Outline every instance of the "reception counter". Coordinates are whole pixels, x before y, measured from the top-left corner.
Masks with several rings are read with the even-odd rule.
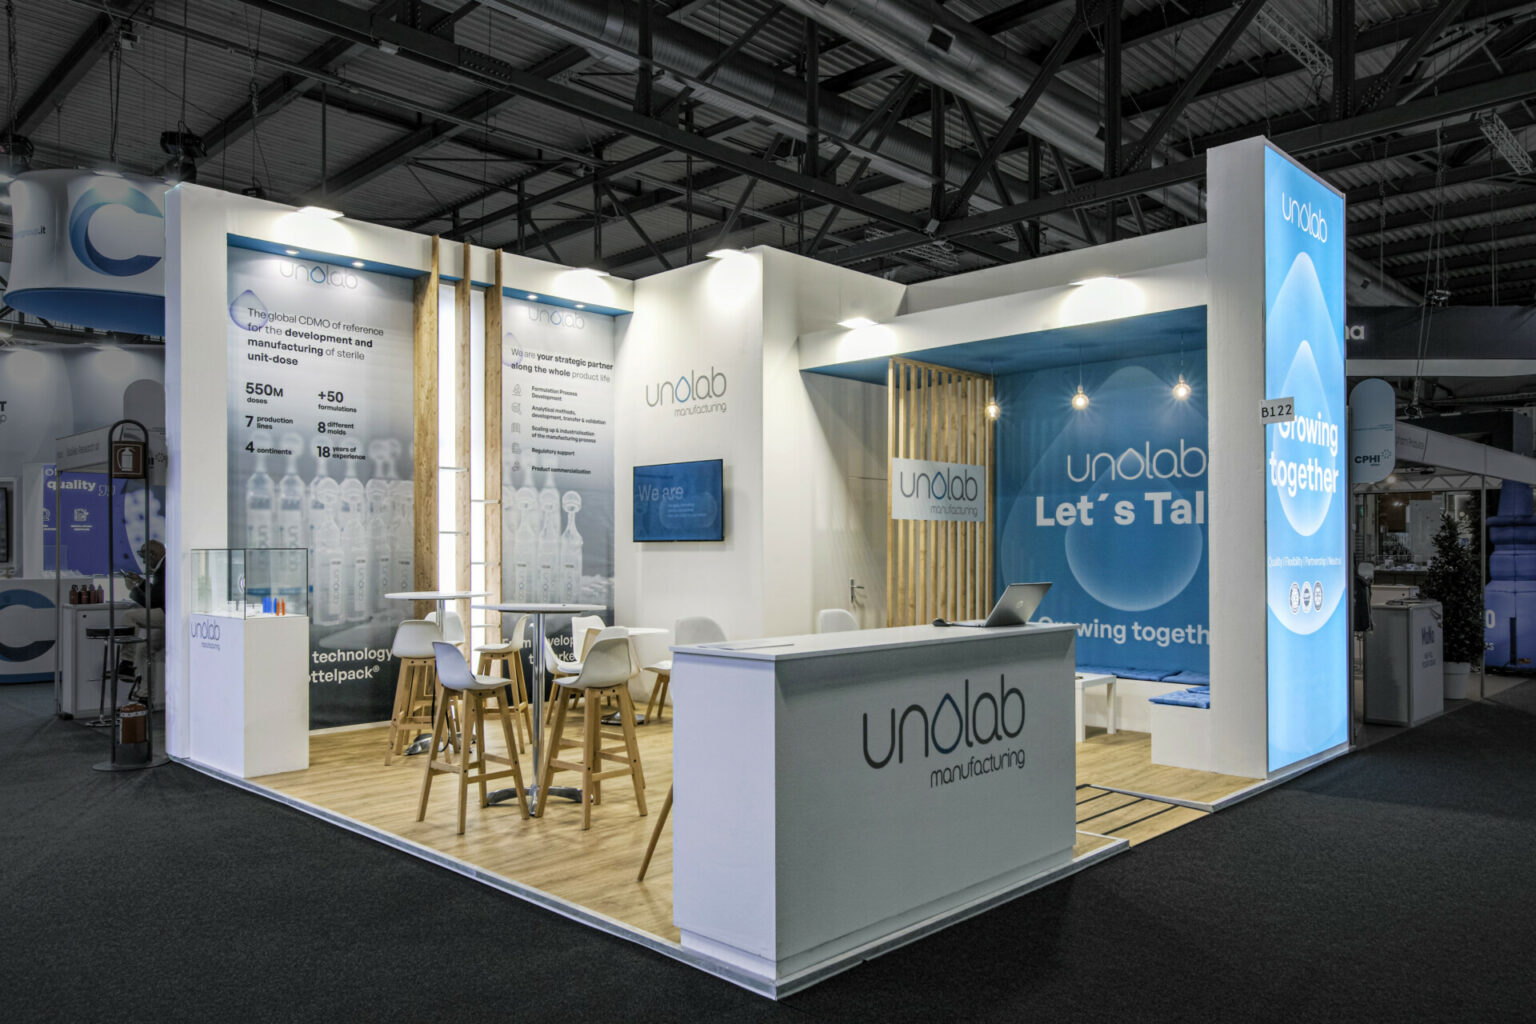
[[[1071,863],[1074,840],[1074,626],[1050,625],[992,629],[907,627],[674,647],[674,916],[684,948],[729,964],[749,986],[780,996],[1049,876]]]

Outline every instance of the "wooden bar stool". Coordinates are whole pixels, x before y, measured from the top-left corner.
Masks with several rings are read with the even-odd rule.
[[[581,773],[582,829],[589,829],[592,804],[600,799],[602,780],[628,775],[632,781],[640,815],[646,815],[643,773],[635,734],[634,709],[627,689],[632,667],[627,633],[621,629],[604,630],[586,653],[579,676],[556,678],[557,696],[543,770],[539,775],[539,784],[548,790],[556,771],[567,770]],[[582,742],[564,739],[563,730],[568,710],[565,692],[573,690],[585,695]],[[604,731],[600,723],[600,700],[606,697],[613,697],[619,704],[620,732]],[[557,754],[562,748],[580,748],[580,762],[559,758]],[[541,818],[548,800],[539,799],[534,816]],[[603,747],[603,740],[620,740],[623,746]],[[618,763],[621,767],[602,770],[603,761]]]
[[[670,787],[659,816],[654,826],[643,857],[637,877],[637,881],[643,882],[647,873],[656,847],[672,807],[675,788],[675,784]]]
[[[400,662],[393,711],[391,717],[385,763],[390,765],[394,757],[403,753],[418,731],[431,731],[436,680],[432,645],[440,636],[437,624],[427,620],[405,620],[397,627],[391,652]]]
[[[525,615],[517,620],[511,638],[502,643],[477,648],[478,662],[476,675],[499,677],[498,671],[492,671],[499,666],[505,666],[505,673],[510,683],[511,700],[519,752],[523,750],[523,744],[531,739],[532,729],[530,703],[521,655],[529,617]],[[499,701],[502,694],[499,690],[493,697]]]
[[[436,711],[416,821],[424,820],[434,774],[450,773],[458,776],[458,809],[457,834],[465,833],[467,791],[470,781],[478,784],[481,808],[487,806],[487,781],[510,776],[513,780],[522,816],[529,817],[526,791],[516,754],[510,713],[505,698],[496,707],[508,753],[505,757],[487,751],[484,719],[487,697],[509,685],[507,680],[494,677],[478,677],[471,673],[460,651],[452,644],[439,641],[433,643],[438,680],[444,694]],[[458,755],[455,760],[446,754],[439,760],[438,752],[450,729],[448,707],[456,700],[460,701]],[[507,765],[505,769],[488,770],[492,763]]]

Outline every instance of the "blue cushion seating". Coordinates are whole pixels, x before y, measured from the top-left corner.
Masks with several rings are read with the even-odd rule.
[[[1207,673],[1184,670],[1164,677],[1161,681],[1166,683],[1183,685],[1193,687],[1209,687],[1210,679]]]
[[[1101,666],[1081,665],[1076,668],[1077,673],[1110,675],[1125,679],[1155,682],[1165,682],[1188,685],[1209,685],[1209,674],[1184,670],[1172,672],[1159,669],[1143,669],[1126,666]]]
[[[1208,686],[1195,686],[1149,698],[1149,702],[1153,703],[1204,709],[1210,709],[1210,690]]]

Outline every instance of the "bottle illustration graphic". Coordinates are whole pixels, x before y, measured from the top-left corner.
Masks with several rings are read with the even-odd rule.
[[[252,548],[270,548],[274,546],[275,519],[275,491],[274,482],[267,472],[265,450],[271,447],[271,437],[267,434],[258,434],[256,440],[255,467],[246,484],[245,499],[246,546]]]
[[[298,473],[298,460],[303,448],[303,439],[295,435],[284,435],[281,445],[289,450],[284,473],[277,485],[276,546],[288,548],[305,548],[309,546],[309,531],[307,525],[308,498],[304,484]]]
[[[388,601],[383,595],[396,589],[391,585],[394,569],[392,542],[394,534],[394,489],[390,481],[396,477],[388,441],[373,441],[368,446],[370,460],[374,467],[373,477],[365,485],[367,513],[367,528],[366,533],[375,584],[371,593],[371,612],[384,611]]]
[[[414,486],[412,481],[398,478],[399,458],[403,450],[402,442],[392,438],[387,440],[387,449],[389,456],[389,474],[388,483],[392,498],[391,537],[391,548],[393,564],[392,581],[386,592],[408,591],[414,588]]]
[[[349,622],[363,622],[369,617],[371,605],[370,578],[371,574],[370,553],[367,535],[366,490],[357,473],[357,462],[349,459],[346,476],[340,485],[341,502],[338,515],[346,569],[344,618]]]
[[[582,505],[581,495],[574,491],[566,491],[562,497],[561,504],[567,515],[566,526],[559,539],[559,593],[557,600],[564,602],[575,602],[581,599],[581,575],[583,564],[583,539],[576,526],[575,518]]]
[[[517,502],[519,513],[519,524],[512,552],[513,582],[513,599],[527,601],[537,599],[534,590],[534,565],[538,549],[537,510],[537,492],[530,486],[523,486],[517,491]]]
[[[316,548],[312,556],[314,579],[315,604],[314,613],[316,626],[336,626],[344,622],[345,598],[345,569],[340,530],[334,517],[327,513],[316,526]]]
[[[535,600],[547,602],[557,600],[560,530],[559,493],[553,482],[553,471],[547,473],[544,487],[539,491],[538,500],[541,524],[538,536],[535,588],[536,594]]]

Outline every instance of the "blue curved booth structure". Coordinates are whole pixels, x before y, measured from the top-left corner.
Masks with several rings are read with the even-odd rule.
[[[1491,668],[1529,668],[1536,656],[1536,516],[1532,510],[1531,486],[1505,481],[1502,487],[1498,515],[1487,520],[1492,551],[1489,570],[1490,578],[1485,594],[1485,638],[1489,646],[1484,662]]]

